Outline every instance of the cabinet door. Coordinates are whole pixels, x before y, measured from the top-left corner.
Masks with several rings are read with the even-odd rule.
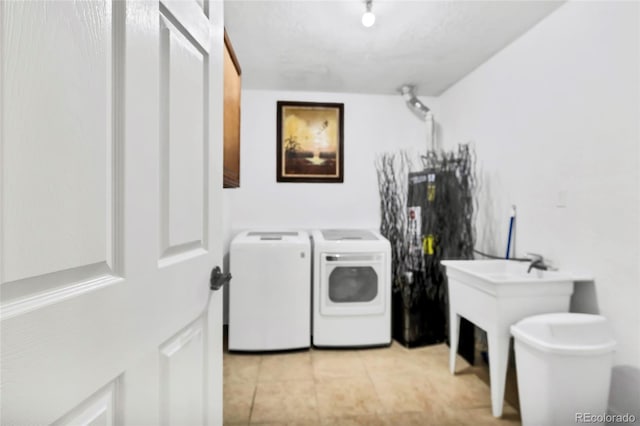
[[[236,188],[240,186],[240,111],[241,89],[241,70],[237,59],[227,33],[225,31],[224,72],[224,188]]]

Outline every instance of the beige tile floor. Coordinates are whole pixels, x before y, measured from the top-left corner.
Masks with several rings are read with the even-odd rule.
[[[224,353],[224,425],[381,425],[520,425],[513,370],[509,373],[507,381],[507,400],[502,418],[496,419],[491,414],[487,366],[473,367],[459,357],[455,377],[448,372],[448,348],[445,344],[412,349],[408,349],[395,342],[389,347],[374,349],[344,350],[313,349],[305,351],[268,354],[250,354]]]

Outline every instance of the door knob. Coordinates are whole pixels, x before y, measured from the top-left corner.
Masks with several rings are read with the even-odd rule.
[[[215,291],[220,289],[224,284],[229,282],[232,277],[230,273],[222,273],[222,272],[219,266],[215,266],[212,270],[210,278],[210,286],[211,290]]]

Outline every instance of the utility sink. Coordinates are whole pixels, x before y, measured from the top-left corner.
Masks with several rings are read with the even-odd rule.
[[[537,269],[532,269],[528,273],[529,263],[509,260],[465,260],[463,261],[441,261],[447,268],[447,276],[463,280],[466,284],[493,295],[502,294],[518,295],[533,294],[539,294],[541,286],[551,292],[566,293],[566,289],[570,289],[569,294],[572,294],[573,278],[569,275],[556,271],[545,271]]]
[[[535,269],[527,272],[530,263],[507,260],[463,260],[459,261],[442,261],[448,277],[450,326],[450,372],[455,375],[455,364],[459,334],[460,317],[464,317],[487,332],[488,343],[492,412],[495,417],[500,417],[502,413],[507,364],[509,352],[510,326],[524,318],[539,314],[569,311],[570,298],[573,291],[573,279],[570,275],[555,271],[543,271]]]

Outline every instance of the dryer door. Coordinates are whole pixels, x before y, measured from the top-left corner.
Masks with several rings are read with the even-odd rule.
[[[343,316],[377,314],[383,314],[385,307],[385,289],[389,284],[385,283],[384,258],[384,253],[322,253],[321,258],[320,291],[320,314],[325,315],[336,315]]]

